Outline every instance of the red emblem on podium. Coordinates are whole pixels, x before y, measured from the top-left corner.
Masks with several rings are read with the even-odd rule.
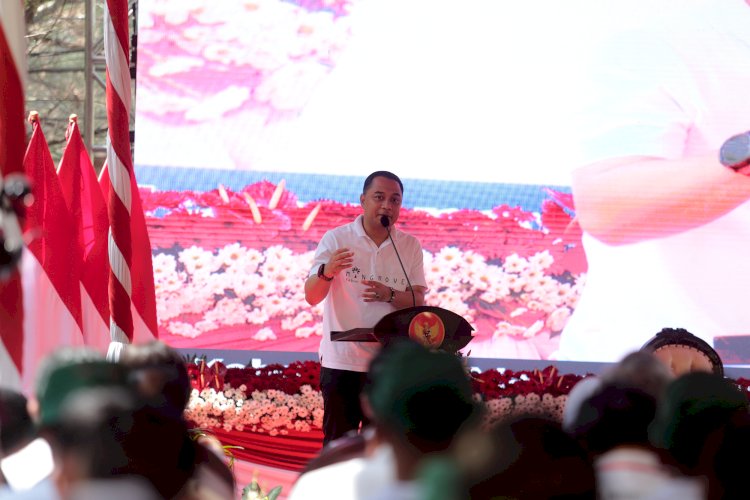
[[[413,317],[409,325],[408,333],[410,338],[429,348],[439,348],[442,344],[445,338],[445,327],[440,317],[432,312],[426,311],[420,313]]]

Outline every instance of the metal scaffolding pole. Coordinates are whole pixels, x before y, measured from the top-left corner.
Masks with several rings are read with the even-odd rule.
[[[96,158],[106,156],[106,137],[97,143],[96,133],[97,128],[96,115],[96,95],[98,89],[105,98],[106,86],[106,64],[103,52],[103,29],[96,30],[103,22],[103,15],[97,15],[97,2],[103,5],[107,0],[85,0],[85,90],[83,138],[89,150],[89,154],[96,167]],[[135,39],[137,4],[137,0],[129,0],[129,11],[131,15],[131,79],[135,80],[136,48]],[[106,117],[101,125],[106,126]],[[104,9],[99,9],[100,14]]]
[[[85,59],[84,64],[85,82],[84,121],[83,135],[84,143],[87,145],[89,157],[92,157],[92,148],[94,137],[94,126],[93,122],[94,118],[93,93],[93,42],[95,17],[94,4],[94,0],[85,0]]]

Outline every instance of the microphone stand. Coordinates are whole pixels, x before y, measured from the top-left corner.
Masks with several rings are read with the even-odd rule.
[[[380,219],[381,225],[386,228],[389,238],[392,244],[400,265],[405,277],[410,291],[412,296],[413,303],[413,307],[416,307],[416,299],[414,291],[411,284],[407,273],[403,264],[396,246],[391,234],[390,229],[390,220],[387,216],[383,215]]]

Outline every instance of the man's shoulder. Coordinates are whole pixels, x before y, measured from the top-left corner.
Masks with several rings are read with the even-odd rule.
[[[326,231],[326,236],[330,238],[349,238],[357,236],[359,234],[357,230],[357,223],[359,219],[358,217],[350,222],[342,224],[338,226],[332,228]]]
[[[396,239],[399,240],[399,244],[402,245],[406,244],[419,246],[421,249],[421,244],[419,238],[412,234],[403,230],[399,229],[398,231],[392,232],[392,236]]]

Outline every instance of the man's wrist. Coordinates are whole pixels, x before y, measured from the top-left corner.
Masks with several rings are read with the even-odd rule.
[[[390,287],[390,292],[391,292],[389,300],[388,299],[387,303],[393,303],[395,299],[395,289],[392,287]]]
[[[327,276],[325,273],[325,263],[319,266],[317,273],[318,278],[328,282],[332,281],[334,278],[334,276]]]

